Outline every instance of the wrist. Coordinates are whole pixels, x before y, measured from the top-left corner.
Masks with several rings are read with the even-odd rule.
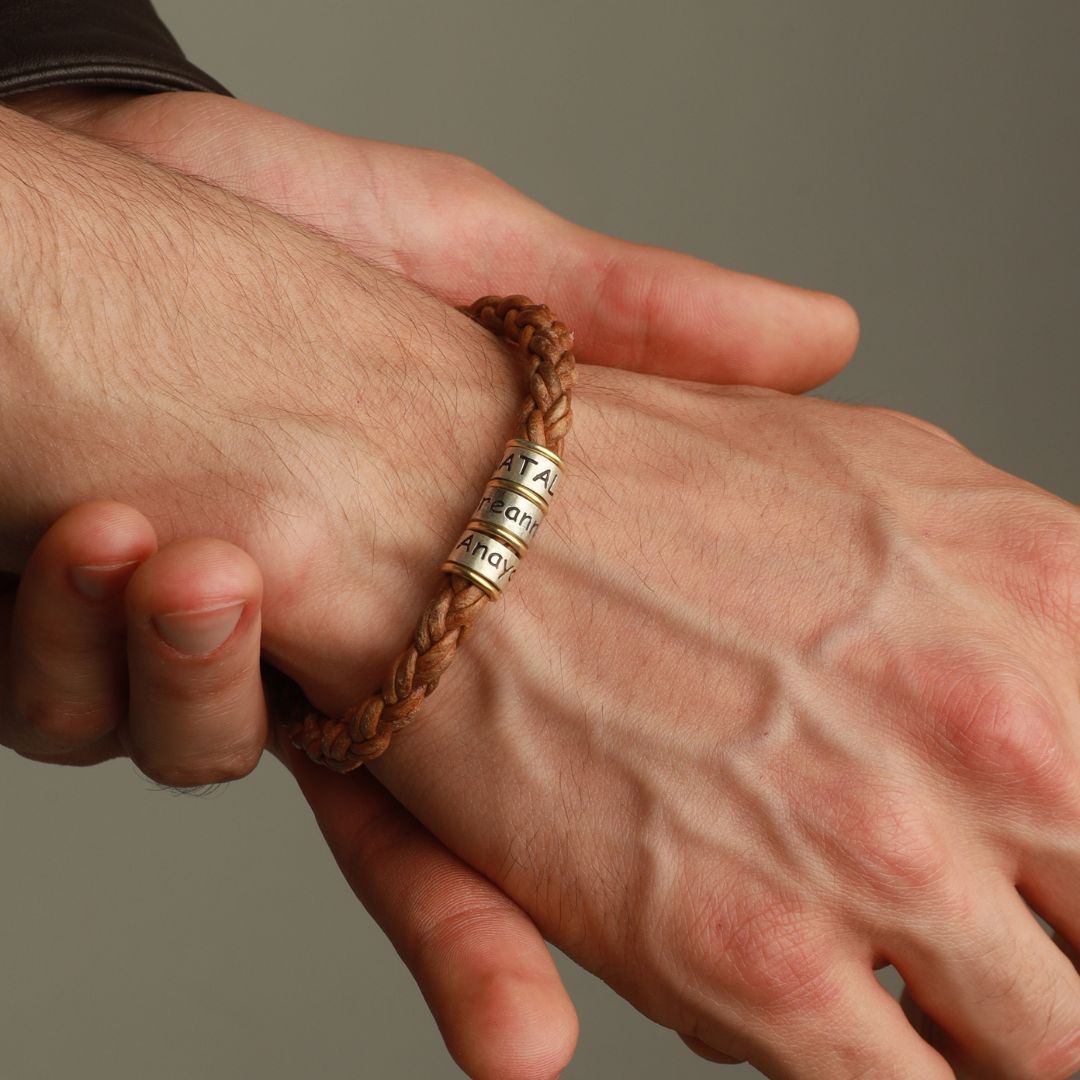
[[[408,345],[397,351],[388,370],[371,380],[356,401],[364,411],[356,420],[365,434],[362,451],[354,434],[342,441],[328,470],[344,471],[346,484],[355,484],[362,504],[348,529],[326,518],[342,509],[326,505],[325,491],[310,487],[302,493],[295,519],[315,524],[309,556],[298,560],[313,573],[293,577],[299,595],[268,600],[263,639],[266,657],[301,684],[309,699],[322,711],[336,716],[382,685],[390,660],[404,646],[443,574],[441,566],[464,527],[513,427],[523,392],[522,368],[500,343],[463,316],[407,287],[399,299],[401,312],[411,312]],[[403,399],[383,397],[386,385],[397,388],[403,383],[412,386]]]
[[[244,546],[267,571],[265,650],[327,710],[342,708],[383,672],[385,660],[407,637],[513,423],[522,392],[522,370],[484,330],[406,283],[368,266],[325,239],[216,189],[6,111],[0,123],[4,149],[36,177],[8,251],[33,254],[34,262],[0,272],[0,295],[14,297],[20,356],[10,364],[4,430],[20,441],[5,457],[0,549],[6,567],[16,571],[39,533],[72,504],[91,497],[119,498],[148,514],[162,542],[195,532],[216,535]],[[0,188],[19,183],[0,173]]]
[[[490,772],[502,772],[503,793],[515,792],[498,812],[527,829],[528,791],[535,784],[562,787],[574,760],[557,749],[568,727],[587,730],[593,715],[584,696],[588,683],[580,677],[581,667],[598,670],[610,663],[609,642],[592,639],[588,629],[623,588],[633,592],[634,582],[623,580],[627,566],[610,557],[611,548],[636,550],[642,538],[620,530],[618,507],[628,504],[633,477],[622,471],[632,456],[612,435],[620,416],[625,419],[628,397],[643,390],[644,377],[579,363],[573,398],[574,423],[565,454],[566,472],[544,523],[512,581],[479,624],[413,722],[396,734],[387,752],[365,765],[404,806],[453,848],[468,853],[477,866],[497,864],[508,855],[474,830],[467,837],[455,831],[461,822],[440,798],[457,783],[476,784],[494,798]],[[463,508],[459,526],[463,526],[505,443],[499,438]]]

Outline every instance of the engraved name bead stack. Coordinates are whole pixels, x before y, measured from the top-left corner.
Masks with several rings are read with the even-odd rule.
[[[500,595],[505,584],[512,577],[545,515],[564,466],[559,457],[548,448],[521,438],[514,438],[507,443],[502,460],[487,483],[482,497],[468,525],[441,569],[462,576],[494,599]]]

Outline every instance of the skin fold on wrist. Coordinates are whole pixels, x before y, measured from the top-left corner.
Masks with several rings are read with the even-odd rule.
[[[48,123],[78,130],[91,123],[114,106],[144,95],[120,90],[105,89],[97,87],[62,86],[13,94],[0,98],[0,105]]]

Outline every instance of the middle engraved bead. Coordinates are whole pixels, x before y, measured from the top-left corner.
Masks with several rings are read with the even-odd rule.
[[[544,515],[544,510],[539,500],[518,489],[506,486],[497,479],[488,483],[470,522],[470,526],[479,526],[502,540],[520,556],[524,554]]]

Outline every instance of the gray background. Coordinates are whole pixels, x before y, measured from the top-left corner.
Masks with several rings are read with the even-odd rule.
[[[1080,250],[1080,5],[1070,2],[870,0],[623,3],[349,2],[337,0],[159,0],[160,10],[192,57],[243,97],[325,127],[467,154],[576,221],[748,270],[838,292],[855,303],[864,324],[859,357],[826,394],[910,410],[940,423],[993,462],[1079,502],[1077,255]],[[3,1075],[18,1078],[396,1078],[457,1076],[408,974],[343,884],[298,793],[278,763],[267,760],[251,778],[200,799],[158,791],[123,761],[85,772],[40,766],[0,756],[0,788],[5,819],[0,1042]],[[570,1078],[697,1077],[715,1073],[586,974],[562,964],[584,1026]],[[338,955],[344,927],[353,947]]]

